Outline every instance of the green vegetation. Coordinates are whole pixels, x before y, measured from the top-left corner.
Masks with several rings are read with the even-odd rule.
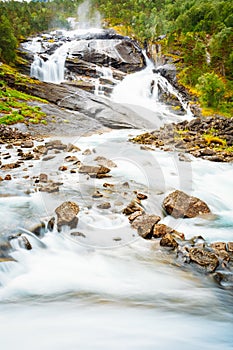
[[[36,101],[46,103],[46,101],[36,97],[31,96],[25,93],[19,91],[15,89],[10,88],[4,80],[1,80],[0,83],[0,124],[4,124],[9,125],[21,122],[28,124],[29,123],[47,123],[45,119],[46,115],[44,112],[42,112],[40,107],[30,105],[30,101],[32,103]],[[12,76],[16,70],[6,65],[0,65],[0,77],[3,79],[9,74]],[[20,75],[20,73],[14,74],[15,78],[22,83],[25,82],[26,77]],[[31,79],[28,80],[31,81]]]

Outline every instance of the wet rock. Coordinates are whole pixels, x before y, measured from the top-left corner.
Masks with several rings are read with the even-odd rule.
[[[143,55],[141,50],[136,43],[131,40],[125,39],[111,39],[111,44],[109,47],[109,40],[104,39],[100,39],[96,40],[94,39],[77,41],[72,47],[69,53],[69,57],[66,61],[66,68],[71,71],[76,68],[74,63],[78,63],[77,58],[83,60],[81,61],[90,62],[102,66],[109,66],[120,70],[124,72],[131,72],[136,71],[143,68],[145,64]],[[76,62],[72,62],[74,57],[75,61]]]
[[[38,153],[42,155],[46,155],[48,153],[48,149],[44,146],[42,145],[40,145],[36,147],[32,150],[36,153]]]
[[[160,66],[152,71],[155,73],[159,73],[164,77],[173,85],[176,81],[176,69],[175,65],[171,64],[167,64]]]
[[[77,215],[79,212],[79,206],[74,202],[69,201],[62,203],[60,206],[56,208],[55,212],[57,215],[57,226],[59,232],[64,224],[70,227],[71,228],[76,228],[78,223],[78,220]]]
[[[106,203],[102,203],[99,205],[97,205],[97,208],[100,209],[105,209],[103,210],[107,209],[110,209],[111,208],[111,204],[108,202],[104,202]]]
[[[61,166],[57,169],[60,171],[67,171],[68,169],[68,167],[64,165]]]
[[[17,161],[16,163],[11,163],[5,164],[1,166],[1,170],[5,171],[14,169],[20,167],[20,165]]]
[[[114,184],[106,183],[105,184],[104,182],[103,187],[108,188],[113,188],[116,186]]]
[[[94,159],[99,165],[106,167],[111,168],[117,167],[117,166],[113,161],[102,156],[99,156]]]
[[[178,190],[176,190],[170,194],[164,199],[163,204],[164,207],[166,211],[169,215],[171,215],[176,218],[182,217],[187,218],[193,218],[197,216],[205,214],[210,213],[210,209],[208,207],[206,203],[196,197],[190,196],[183,192]]]
[[[179,237],[179,239],[184,240],[185,237],[184,234],[179,232],[168,226],[164,224],[157,224],[154,226],[153,233],[153,238],[159,238],[166,235],[168,233],[174,236]]]
[[[39,191],[42,192],[52,193],[59,192],[59,186],[54,183],[51,183],[46,186],[43,186],[39,187]]]
[[[87,149],[83,151],[82,154],[83,155],[91,155],[92,153],[90,149]]]
[[[227,251],[231,253],[233,253],[233,242],[228,242],[227,245]]]
[[[141,200],[145,200],[149,197],[148,196],[142,193],[137,193],[136,196],[137,194],[137,199]]]
[[[226,243],[224,242],[213,242],[215,243],[211,243],[210,247],[211,245],[211,249],[212,248],[215,250],[219,251],[223,250],[226,251]]]
[[[140,202],[141,201],[136,200],[132,200],[127,206],[127,207],[122,210],[123,214],[128,215],[129,215],[135,212],[140,211],[142,214],[144,211],[145,210],[141,207]]]
[[[79,168],[79,173],[88,174],[106,174],[110,172],[110,169],[106,167],[102,166],[83,165],[82,164]]]
[[[10,174],[7,174],[4,179],[4,180],[8,181],[12,180],[12,178]]]
[[[18,237],[18,242],[20,247],[27,250],[31,250],[32,249],[32,245],[31,244],[27,238],[25,236],[21,235],[22,236]]]
[[[0,175],[0,182],[4,180]]]
[[[97,190],[93,193],[92,198],[102,198],[103,196],[103,194],[101,193]]]
[[[65,156],[65,161],[70,162],[77,162],[78,160],[79,159],[75,156],[67,156],[66,158]]]
[[[24,148],[30,148],[34,147],[34,142],[31,140],[25,140],[27,141],[23,141],[21,144],[21,147]]]
[[[43,183],[47,183],[48,181],[48,175],[43,173],[42,172],[39,176],[39,182]]]
[[[49,141],[45,143],[45,147],[49,150],[54,150],[52,149],[59,150],[66,150],[67,146],[67,145],[64,144],[60,141],[62,140],[51,140],[53,141]]]
[[[86,235],[81,232],[71,232],[71,236],[78,237],[86,238]]]
[[[33,153],[29,152],[25,153],[24,153],[20,155],[20,159],[23,160],[30,160],[34,159],[34,157]]]
[[[69,152],[79,152],[82,150],[80,148],[74,145],[69,143],[67,146],[66,151]]]
[[[213,253],[203,249],[195,248],[195,247],[189,249],[189,253],[190,261],[195,263],[206,270],[206,272],[214,272],[218,266],[219,265],[219,261],[217,255]]]
[[[0,263],[16,261],[13,257],[9,256],[0,255]]]
[[[140,211],[136,211],[128,217],[129,221],[131,222],[135,220],[135,219],[143,214],[142,211],[138,210]]]
[[[0,127],[0,143],[11,142],[12,142],[15,140],[21,140],[26,139],[30,137],[30,135],[29,133],[25,133],[20,131],[16,128],[14,128],[1,124]]]
[[[55,156],[51,155],[47,156],[46,156],[42,158],[42,161],[49,161],[55,158]]]
[[[45,223],[40,223],[38,224],[33,227],[32,227],[30,231],[36,235],[38,237],[43,236],[45,232],[46,228]]]
[[[231,272],[224,271],[219,272],[221,271],[214,273],[213,278],[214,276],[215,281],[222,287],[228,289],[233,289],[233,273]]]
[[[174,249],[178,247],[178,244],[174,238],[172,234],[168,233],[167,233],[161,238],[160,243],[161,246],[170,248]]]
[[[53,231],[55,224],[55,217],[53,217],[48,221],[47,228],[51,233]]]
[[[146,239],[151,239],[151,238],[153,234],[153,228],[156,223],[162,219],[158,216],[154,215],[143,214],[145,215],[138,216],[132,223],[132,228],[137,229],[138,234],[142,237]]]

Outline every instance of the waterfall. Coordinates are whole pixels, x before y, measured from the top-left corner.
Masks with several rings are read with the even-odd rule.
[[[49,56],[47,60],[45,60],[37,54],[35,55],[34,60],[31,66],[31,70],[30,75],[42,81],[47,82],[57,83],[58,84],[64,81],[64,71],[65,61],[69,47],[70,47],[70,42],[66,42],[61,46],[50,56]]]
[[[116,86],[113,91],[112,98],[114,102],[126,104],[128,105],[139,106],[151,111],[155,111],[161,113],[169,122],[169,117],[177,117],[177,113],[168,110],[168,107],[163,103],[159,102],[159,97],[162,92],[175,96],[186,113],[185,114],[184,119],[190,120],[192,118],[192,114],[189,107],[187,103],[185,103],[177,90],[169,83],[167,79],[160,75],[160,73],[153,73],[154,66],[152,62],[147,60],[147,67],[143,70],[129,75],[125,77],[123,81]]]

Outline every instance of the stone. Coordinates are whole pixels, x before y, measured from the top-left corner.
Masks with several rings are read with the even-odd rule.
[[[215,273],[214,274],[213,276],[215,281],[222,287],[228,289],[233,289],[233,273],[231,272],[225,272],[219,271]]]
[[[21,144],[21,147],[24,148],[30,148],[34,147],[34,142],[31,140],[25,140],[27,141],[23,141]]]
[[[92,153],[90,149],[87,149],[83,151],[82,154],[83,155],[91,155]]]
[[[101,193],[97,190],[93,193],[92,198],[99,198],[103,197],[103,194]]]
[[[33,152],[38,153],[42,155],[46,155],[48,152],[47,146],[46,148],[44,145],[40,145],[36,147],[33,149]]]
[[[103,187],[108,188],[114,188],[115,185],[113,184],[108,183],[104,183],[103,186]]]
[[[170,194],[165,198],[163,202],[163,206],[168,214],[171,215],[176,218],[184,217],[185,218],[192,218],[205,214],[210,213],[210,210],[206,203],[204,202],[198,198],[191,196],[190,196],[183,192],[178,190],[176,190]]]
[[[211,245],[211,249],[212,248],[215,250],[219,251],[223,250],[226,251],[226,243],[224,242],[213,242],[215,243],[211,243],[210,247]]]
[[[14,169],[20,167],[20,164],[16,162],[17,163],[11,163],[5,164],[1,166],[1,170],[5,171]]]
[[[227,251],[231,253],[233,253],[233,242],[228,242],[227,245]]]
[[[68,201],[63,203],[58,207],[56,208],[55,212],[57,215],[57,223],[58,231],[60,231],[62,226],[65,225],[69,226],[71,228],[76,228],[78,223],[78,220],[77,215],[79,212],[79,206],[74,202]]]
[[[116,163],[113,162],[113,161],[102,156],[99,156],[94,159],[98,164],[103,166],[105,167],[112,168],[117,167]]]
[[[71,232],[71,236],[78,237],[86,238],[86,235],[81,232]]]
[[[9,181],[13,179],[12,178],[10,174],[7,174],[4,179],[5,180]]]
[[[82,164],[79,168],[79,173],[88,174],[106,174],[110,172],[110,169],[106,167],[102,166],[83,165]]]
[[[135,212],[140,211],[142,214],[144,211],[144,209],[140,206],[140,202],[136,201],[137,200],[132,200],[127,206],[127,207],[122,210],[123,214],[128,215],[129,215]]]
[[[141,200],[145,200],[149,197],[148,196],[142,193],[137,193],[136,196],[137,194],[137,199]]]
[[[66,151],[69,152],[79,152],[82,150],[80,148],[70,143],[69,143],[66,148]]]
[[[28,239],[25,236],[21,235],[18,238],[18,242],[20,247],[27,250],[31,250],[32,248],[32,246]]]
[[[42,172],[39,176],[39,182],[46,183],[48,182],[48,175],[43,173]]]
[[[64,144],[60,141],[62,140],[52,140],[50,141],[49,141],[45,143],[45,147],[49,150],[55,149],[58,150],[65,150],[67,149],[67,145]]]
[[[218,266],[219,265],[219,261],[217,255],[214,253],[207,251],[206,250],[194,247],[189,249],[189,253],[190,261],[191,261],[204,268],[205,268],[206,272],[214,272]]]
[[[68,167],[64,165],[61,166],[57,169],[60,171],[64,171],[68,170]]]
[[[43,235],[45,232],[45,223],[40,223],[36,225],[30,229],[31,232],[35,234],[35,235],[39,237]]]
[[[146,239],[150,239],[152,236],[153,232],[153,228],[156,223],[162,219],[159,216],[155,215],[144,214],[144,215],[139,216],[132,222],[131,227],[135,229],[137,229],[138,234],[142,237]]]
[[[138,210],[140,211],[136,211],[128,217],[128,218],[130,222],[134,221],[136,218],[142,215],[142,211]]]
[[[52,193],[59,192],[59,186],[54,183],[50,183],[52,184],[49,184],[46,186],[39,187],[39,191],[42,192]]]
[[[174,249],[178,247],[178,244],[172,235],[173,234],[167,233],[161,238],[160,242],[160,246],[166,247]]]
[[[67,156],[66,158],[65,156],[65,161],[68,162],[77,162],[78,160],[79,159],[75,156]]]
[[[168,226],[164,224],[157,224],[154,226],[153,233],[153,238],[159,238],[166,235],[167,233],[172,234],[172,235],[177,237],[182,240],[184,240],[184,234],[179,232]]]
[[[48,221],[47,228],[51,233],[53,231],[55,224],[55,217],[53,217]]]
[[[97,205],[97,208],[102,209],[107,209],[111,208],[111,204],[108,202],[104,202],[106,203],[102,203],[99,205]]]

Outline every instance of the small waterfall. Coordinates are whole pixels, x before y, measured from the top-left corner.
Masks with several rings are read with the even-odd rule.
[[[105,96],[105,80],[107,84],[109,82],[113,84],[114,84],[118,81],[117,80],[113,78],[113,73],[111,68],[102,66],[97,66],[96,69],[97,73],[101,74],[100,75],[100,78],[97,78],[95,82],[95,89],[94,91],[95,95],[100,96]],[[109,89],[109,84],[108,87]]]
[[[47,82],[57,83],[58,84],[64,81],[64,72],[65,60],[70,46],[70,42],[66,42],[61,46],[50,56],[49,56],[47,60],[45,60],[37,54],[35,55],[34,60],[31,66],[31,70],[30,75],[42,81]]]

